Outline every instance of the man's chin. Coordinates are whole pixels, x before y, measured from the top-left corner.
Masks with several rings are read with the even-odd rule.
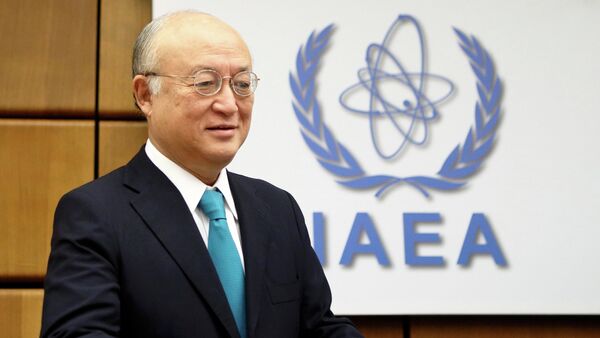
[[[238,147],[230,149],[220,149],[217,151],[209,153],[206,158],[207,162],[213,167],[217,167],[221,169],[228,165],[234,158],[237,152]]]

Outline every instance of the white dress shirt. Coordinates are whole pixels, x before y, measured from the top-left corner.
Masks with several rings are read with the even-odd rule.
[[[175,163],[161,153],[148,138],[145,148],[146,153],[149,158],[168,178],[176,187],[179,191],[188,207],[206,246],[208,247],[209,225],[209,218],[198,208],[198,204],[205,190],[217,188],[223,194],[225,203],[225,213],[229,229],[241,260],[242,267],[244,268],[244,263],[243,254],[241,246],[239,223],[236,210],[225,167],[220,173],[217,180],[213,186],[208,186],[201,181],[186,170]]]

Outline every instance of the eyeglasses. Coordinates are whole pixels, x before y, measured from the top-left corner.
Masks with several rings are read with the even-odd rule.
[[[231,76],[221,76],[217,71],[210,69],[205,69],[197,72],[191,76],[182,76],[161,74],[150,72],[143,74],[146,76],[153,76],[174,78],[181,79],[193,79],[193,84],[186,83],[186,85],[194,88],[198,94],[205,96],[211,96],[217,94],[221,89],[223,80],[229,79],[229,85],[233,92],[240,96],[244,97],[252,95],[255,92],[259,79],[256,74],[250,71],[243,71]]]

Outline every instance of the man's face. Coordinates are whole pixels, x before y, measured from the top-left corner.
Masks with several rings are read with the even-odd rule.
[[[161,90],[152,96],[150,112],[145,112],[148,120],[150,138],[155,146],[167,157],[203,179],[206,173],[222,169],[230,162],[246,138],[249,130],[254,96],[242,97],[234,93],[229,85],[229,79],[224,79],[220,91],[212,96],[203,96],[197,93],[194,88],[186,85],[194,81],[190,79],[178,79],[161,77]],[[152,71],[160,74],[184,76],[193,76],[198,70],[213,69],[223,77],[232,76],[243,70],[251,70],[251,59],[248,49],[237,33],[223,23],[191,17],[171,22],[159,32],[157,37],[158,67]]]

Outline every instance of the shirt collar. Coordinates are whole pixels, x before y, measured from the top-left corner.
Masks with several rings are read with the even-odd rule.
[[[183,197],[186,204],[192,213],[196,208],[205,190],[217,188],[223,194],[226,206],[230,209],[236,221],[238,220],[237,214],[228,179],[227,171],[224,167],[219,174],[217,180],[213,186],[208,186],[186,170],[175,163],[160,152],[152,143],[148,138],[145,147],[146,154],[149,158],[168,178],[176,187]]]

